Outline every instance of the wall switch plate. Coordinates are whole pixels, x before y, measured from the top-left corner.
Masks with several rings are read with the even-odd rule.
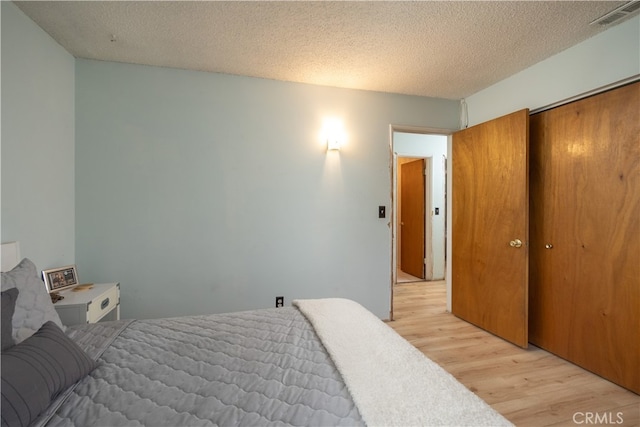
[[[378,209],[378,218],[385,218],[386,216],[386,207],[384,206],[379,206]]]
[[[280,308],[284,306],[284,297],[282,296],[277,296],[276,299],[275,307],[278,308]]]
[[[435,215],[439,215],[439,211],[440,211],[438,206],[437,208],[436,206],[435,211]]]

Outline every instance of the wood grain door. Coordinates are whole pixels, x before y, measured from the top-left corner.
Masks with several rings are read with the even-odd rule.
[[[413,276],[424,279],[425,235],[425,182],[424,178],[425,160],[420,159],[401,164],[401,207],[400,211],[401,217],[400,229],[401,237],[401,270]]]
[[[528,192],[528,154],[529,110],[523,110],[455,133],[453,137],[452,176],[452,310],[455,315],[521,347],[527,347],[528,341]]]
[[[640,119],[638,111],[640,104],[640,82],[534,115],[531,119],[531,245],[530,339],[533,343],[638,393],[640,389]]]

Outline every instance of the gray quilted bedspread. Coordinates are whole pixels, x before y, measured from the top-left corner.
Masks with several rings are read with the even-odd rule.
[[[306,426],[365,425],[338,371],[306,318],[294,307],[237,313],[127,322],[110,322],[73,329],[69,333],[80,345],[97,358],[99,365],[90,375],[79,382],[62,403],[55,404],[39,421],[49,426],[234,426],[293,425]]]

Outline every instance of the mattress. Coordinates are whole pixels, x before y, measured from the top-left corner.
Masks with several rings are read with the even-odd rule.
[[[66,334],[98,363],[94,370],[58,396],[31,426],[265,426],[269,425],[314,426],[407,426],[420,425],[491,426],[512,425],[507,420],[361,305],[350,299],[294,300],[293,307],[164,319],[108,322],[70,327]]]
[[[109,322],[72,327],[68,334],[99,363],[97,368],[61,397],[36,421],[36,425],[58,426],[119,425],[173,426],[252,425],[364,425],[364,421],[335,365],[309,322],[295,307],[288,307],[235,313],[151,320]]]
[[[356,301],[337,298],[293,301],[293,307],[164,319],[108,322],[71,327],[65,331],[33,263],[24,258],[15,268],[2,274],[3,296],[3,329],[2,380],[2,424],[9,426],[120,426],[288,425],[321,426],[359,425],[380,426],[447,425],[489,426],[511,425],[507,420]]]

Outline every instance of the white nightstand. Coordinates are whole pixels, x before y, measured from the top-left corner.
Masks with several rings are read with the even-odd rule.
[[[120,295],[120,283],[107,283],[103,284],[94,284],[91,289],[80,291],[67,290],[59,293],[65,298],[53,304],[63,324],[67,326],[88,323],[95,323],[100,321],[115,320],[120,320],[120,307],[119,303]]]

